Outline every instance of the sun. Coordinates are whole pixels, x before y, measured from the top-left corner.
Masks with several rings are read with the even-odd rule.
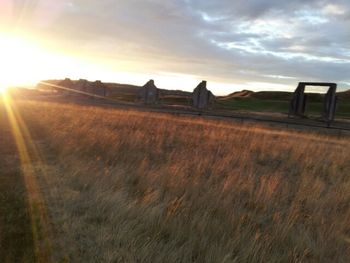
[[[3,34],[0,33],[0,92],[3,92],[11,86],[22,86],[31,85],[35,83],[39,80],[41,75],[45,75],[49,68],[48,63],[51,59],[50,54],[43,49],[38,45],[21,37]]]
[[[5,93],[8,88],[5,84],[0,84],[0,94]]]
[[[29,86],[33,87],[40,81],[44,79],[58,79],[68,77],[79,78],[83,75],[91,76],[100,71],[100,67],[96,66],[92,66],[83,59],[78,56],[72,54],[63,49],[55,50],[46,42],[44,38],[38,36],[34,37],[7,34],[0,31],[0,92],[3,92],[10,87],[16,86],[18,87]]]
[[[16,82],[16,75],[20,75],[20,72],[16,72],[15,67],[16,69],[16,64],[20,64],[19,58],[23,55],[23,51],[25,48],[23,44],[17,39],[11,38],[7,36],[0,35],[0,73],[1,71],[0,80],[0,91],[4,91],[10,86]]]

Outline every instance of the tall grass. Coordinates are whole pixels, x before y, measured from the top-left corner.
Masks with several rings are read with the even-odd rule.
[[[292,132],[264,127],[233,124],[218,121],[198,119],[161,114],[47,103],[21,103],[19,107],[37,146],[45,160],[40,165],[38,175],[47,199],[48,208],[57,232],[57,240],[63,248],[56,253],[74,262],[348,262],[350,255],[350,137],[338,138],[304,132]]]

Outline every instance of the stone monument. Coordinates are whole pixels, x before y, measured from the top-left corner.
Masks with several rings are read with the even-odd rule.
[[[301,116],[305,116],[305,113],[307,105],[307,96],[305,93],[305,86],[324,86],[329,88],[325,96],[323,113],[322,115],[325,122],[329,125],[334,120],[335,116],[337,100],[336,94],[337,84],[335,83],[311,82],[299,82],[298,86],[293,95],[291,102],[290,101],[289,115]]]
[[[193,103],[193,107],[195,107],[199,109],[203,109],[208,108],[209,105],[213,102],[215,98],[213,94],[206,88],[206,81],[202,81],[194,90],[192,96]]]
[[[146,104],[153,104],[157,102],[159,98],[159,91],[157,87],[155,86],[154,81],[155,80],[150,80],[142,87],[141,96],[141,100]]]

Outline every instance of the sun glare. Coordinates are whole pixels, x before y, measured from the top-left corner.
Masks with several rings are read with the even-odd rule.
[[[8,88],[6,84],[0,84],[0,94],[5,92]]]
[[[32,86],[42,80],[49,79],[58,79],[67,77],[74,78],[82,78],[101,79],[101,76],[111,80],[117,73],[112,70],[108,70],[95,61],[91,60],[87,60],[76,55],[72,55],[64,50],[53,50],[49,49],[37,40],[34,40],[6,34],[0,33],[0,92],[5,91],[8,87],[17,86]]]
[[[20,37],[0,34],[0,91],[5,91],[8,87],[15,86],[25,86],[34,85],[43,78],[51,76],[53,72],[56,73],[60,71],[64,68],[64,65],[69,65],[69,61],[63,56],[47,50],[38,43]]]
[[[37,58],[40,53],[37,49],[24,40],[23,39],[7,36],[0,35],[0,68],[1,72],[0,81],[0,90],[3,91],[9,87],[13,85],[26,84],[26,82],[31,80],[31,76],[36,65]]]

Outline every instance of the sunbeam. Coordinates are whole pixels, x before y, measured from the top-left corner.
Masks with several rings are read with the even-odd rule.
[[[6,92],[2,92],[2,98],[10,125],[12,132],[12,134],[15,140],[21,164],[21,170],[24,178],[25,186],[27,191],[28,203],[30,213],[32,233],[35,246],[35,254],[37,262],[51,262],[52,246],[50,236],[50,230],[48,216],[44,200],[40,191],[40,188],[37,182],[34,161],[39,161],[40,164],[41,157],[36,147],[24,122],[11,99],[11,96]]]

